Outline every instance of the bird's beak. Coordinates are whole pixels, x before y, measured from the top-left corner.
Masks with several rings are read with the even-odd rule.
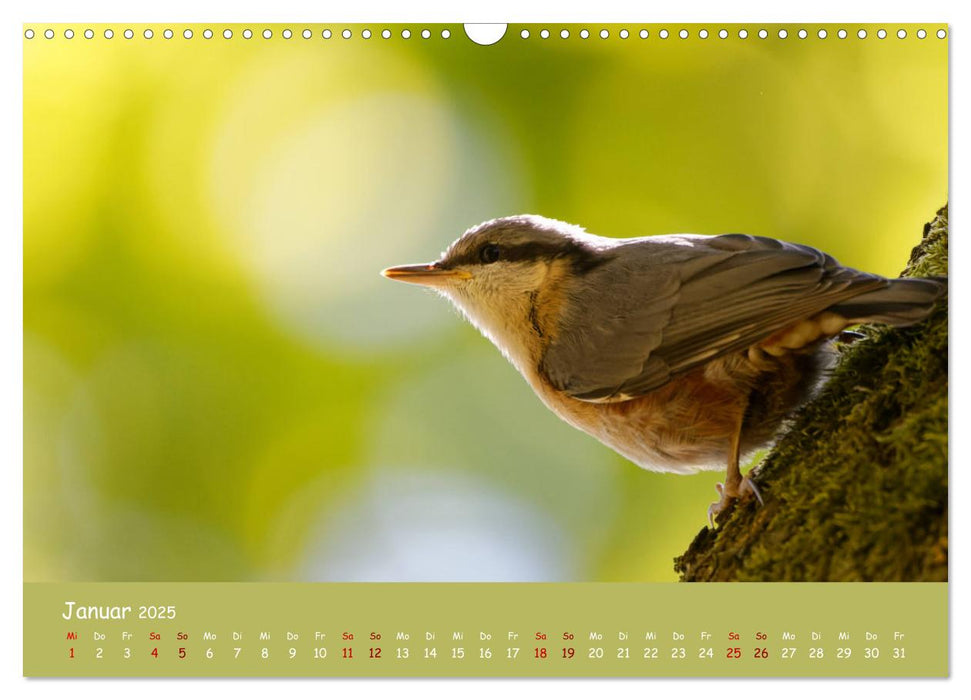
[[[393,267],[383,270],[382,275],[390,279],[405,282],[437,287],[445,286],[456,280],[470,278],[471,274],[463,270],[441,268],[435,263],[412,265]]]

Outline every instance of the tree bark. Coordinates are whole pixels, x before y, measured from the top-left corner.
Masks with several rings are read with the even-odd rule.
[[[947,581],[948,560],[948,313],[946,296],[927,320],[911,328],[861,327],[864,338],[841,348],[839,363],[822,391],[792,417],[790,425],[754,474],[766,505],[743,501],[721,515],[718,530],[704,528],[674,564],[683,581]],[[903,276],[947,276],[948,214],[946,205],[924,229],[923,241],[914,250]]]

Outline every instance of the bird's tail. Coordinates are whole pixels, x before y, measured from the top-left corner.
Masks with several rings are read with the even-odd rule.
[[[859,295],[828,309],[856,323],[861,322],[878,322],[900,327],[916,324],[924,319],[930,314],[938,300],[947,294],[947,277],[935,277],[931,278],[903,278],[890,280],[887,287]]]

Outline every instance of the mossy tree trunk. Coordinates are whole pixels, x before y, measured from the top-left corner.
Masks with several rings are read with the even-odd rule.
[[[791,424],[758,469],[755,479],[766,503],[742,502],[721,515],[718,530],[703,529],[674,565],[685,581],[947,581],[948,449],[948,314],[946,296],[927,321],[905,330],[871,325],[860,330],[866,337],[842,349],[838,366],[820,394],[793,417]],[[948,214],[946,205],[925,228],[922,243],[914,250],[904,276],[947,275]]]

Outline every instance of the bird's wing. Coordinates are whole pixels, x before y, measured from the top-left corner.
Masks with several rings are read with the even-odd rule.
[[[568,291],[569,299],[555,335],[545,352],[540,368],[554,387],[587,401],[620,401],[640,396],[665,384],[670,378],[726,353],[744,349],[799,321],[812,316],[841,301],[888,284],[886,279],[840,266],[833,258],[811,247],[738,233],[712,237],[688,236],[649,238],[619,246],[610,260],[588,274],[583,285]]]

